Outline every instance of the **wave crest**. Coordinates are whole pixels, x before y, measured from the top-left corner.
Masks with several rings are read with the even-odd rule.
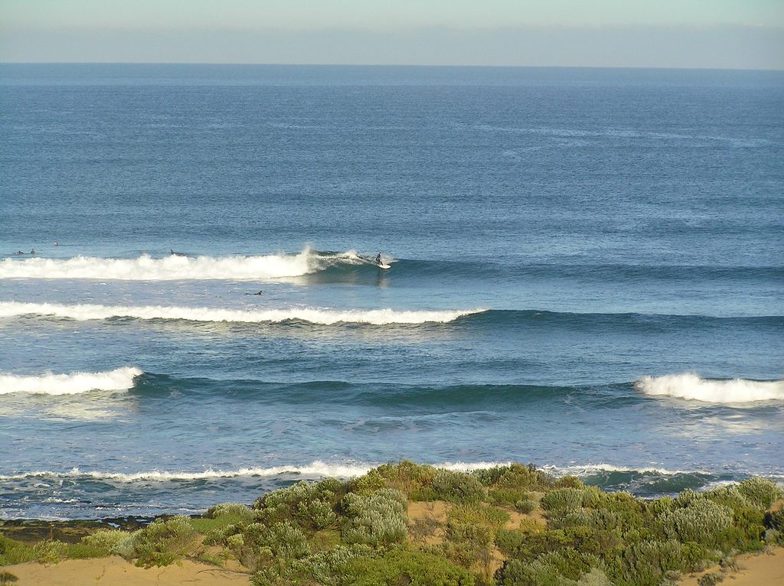
[[[716,380],[704,379],[693,373],[683,373],[657,377],[645,376],[635,382],[635,388],[642,393],[653,396],[666,396],[704,402],[725,404],[777,400],[784,400],[784,381],[756,381],[737,378],[730,380]]]
[[[323,253],[307,248],[297,254],[285,254],[213,257],[209,256],[189,256],[178,254],[157,258],[145,254],[133,259],[118,259],[80,256],[67,259],[54,259],[37,257],[22,259],[7,258],[0,261],[0,278],[69,279],[86,279],[144,281],[179,280],[257,280],[297,277],[320,271],[338,264],[368,264],[368,260],[352,250],[340,253]]]
[[[68,395],[84,393],[92,390],[113,391],[123,391],[134,387],[134,378],[143,374],[141,369],[134,367],[123,367],[111,371],[103,372],[78,372],[66,374],[58,374],[48,373],[36,376],[24,376],[5,374],[0,374],[0,395],[14,393],[22,393],[56,395]]]
[[[112,306],[85,304],[68,305],[40,303],[0,302],[0,317],[14,317],[24,315],[52,316],[80,321],[114,318],[133,318],[145,320],[159,319],[204,322],[275,323],[297,320],[322,325],[345,323],[369,324],[374,325],[440,323],[451,322],[462,316],[482,312],[482,309],[429,311],[422,310],[404,311],[389,309],[365,310],[343,310],[308,308],[298,308],[251,310],[237,310],[201,307],[155,306]]]
[[[36,471],[4,476],[0,475],[0,480],[21,480],[38,477],[77,478],[128,483],[139,481],[163,482],[207,480],[246,477],[271,477],[285,475],[297,475],[316,478],[325,477],[351,478],[362,476],[379,464],[359,463],[330,463],[317,460],[307,465],[285,465],[266,467],[250,467],[233,470],[217,470],[209,469],[198,472],[179,472],[154,470],[131,473],[92,471],[81,471],[78,467],[66,472]],[[450,470],[467,472],[499,466],[507,466],[510,462],[477,462],[473,463],[453,462],[432,465],[435,467]]]

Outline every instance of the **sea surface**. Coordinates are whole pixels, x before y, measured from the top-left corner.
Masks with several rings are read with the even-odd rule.
[[[465,470],[514,461],[535,464],[557,474],[576,474],[593,484],[646,496],[703,488],[756,475],[784,479],[784,72],[565,69],[124,65],[0,65],[0,518],[88,518],[199,512],[220,501],[246,501],[300,479],[361,474],[374,465],[407,459]],[[379,252],[390,269],[374,265]]]

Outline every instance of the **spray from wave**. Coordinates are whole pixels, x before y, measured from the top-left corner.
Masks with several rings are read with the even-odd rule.
[[[123,391],[132,388],[134,384],[134,378],[144,373],[136,367],[123,367],[111,371],[103,372],[78,372],[66,374],[56,374],[48,373],[36,376],[22,376],[7,374],[0,374],[0,395],[14,393],[21,393],[55,395],[73,395],[95,390],[110,391]]]
[[[296,320],[322,325],[330,325],[342,323],[351,323],[377,325],[402,324],[445,323],[453,321],[460,317],[485,311],[481,309],[466,310],[426,311],[422,310],[404,311],[389,309],[365,310],[341,310],[310,308],[297,308],[254,310],[236,310],[200,307],[156,306],[113,306],[82,304],[71,305],[7,302],[0,302],[0,318],[27,315],[51,316],[81,321],[114,318],[133,318],[145,320],[183,320],[201,322],[278,323]]]
[[[56,279],[87,279],[141,281],[191,280],[257,280],[297,277],[320,271],[338,264],[366,264],[370,262],[353,250],[340,253],[323,253],[308,248],[297,254],[286,254],[214,257],[208,256],[189,256],[174,254],[158,259],[145,254],[133,259],[117,259],[80,256],[68,259],[29,258],[23,260],[7,258],[0,262],[0,279],[17,278]]]
[[[671,397],[704,402],[726,404],[778,400],[784,400],[784,381],[757,381],[741,379],[723,380],[716,380],[704,379],[693,373],[684,373],[657,377],[645,376],[635,382],[635,388],[646,395]]]

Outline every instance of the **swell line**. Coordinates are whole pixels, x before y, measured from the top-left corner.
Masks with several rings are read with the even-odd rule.
[[[254,310],[238,310],[202,307],[162,306],[113,306],[86,304],[69,305],[41,303],[0,302],[0,318],[30,315],[64,318],[78,321],[103,320],[114,318],[132,318],[144,320],[180,320],[200,322],[273,323],[300,321],[323,325],[347,323],[378,325],[401,324],[446,323],[470,314],[481,313],[483,309],[434,311],[418,310],[409,311],[388,309],[364,310],[343,310],[308,308],[297,308]]]

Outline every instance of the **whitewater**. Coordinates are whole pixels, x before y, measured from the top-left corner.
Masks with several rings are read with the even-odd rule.
[[[83,279],[140,281],[207,280],[224,280],[253,281],[297,277],[320,271],[337,264],[370,264],[370,260],[361,258],[355,251],[326,254],[307,248],[298,254],[237,255],[216,257],[210,256],[190,256],[175,252],[163,257],[154,257],[144,253],[136,258],[103,258],[80,256],[65,259],[36,257],[26,258],[6,258],[0,261],[0,279]]]

